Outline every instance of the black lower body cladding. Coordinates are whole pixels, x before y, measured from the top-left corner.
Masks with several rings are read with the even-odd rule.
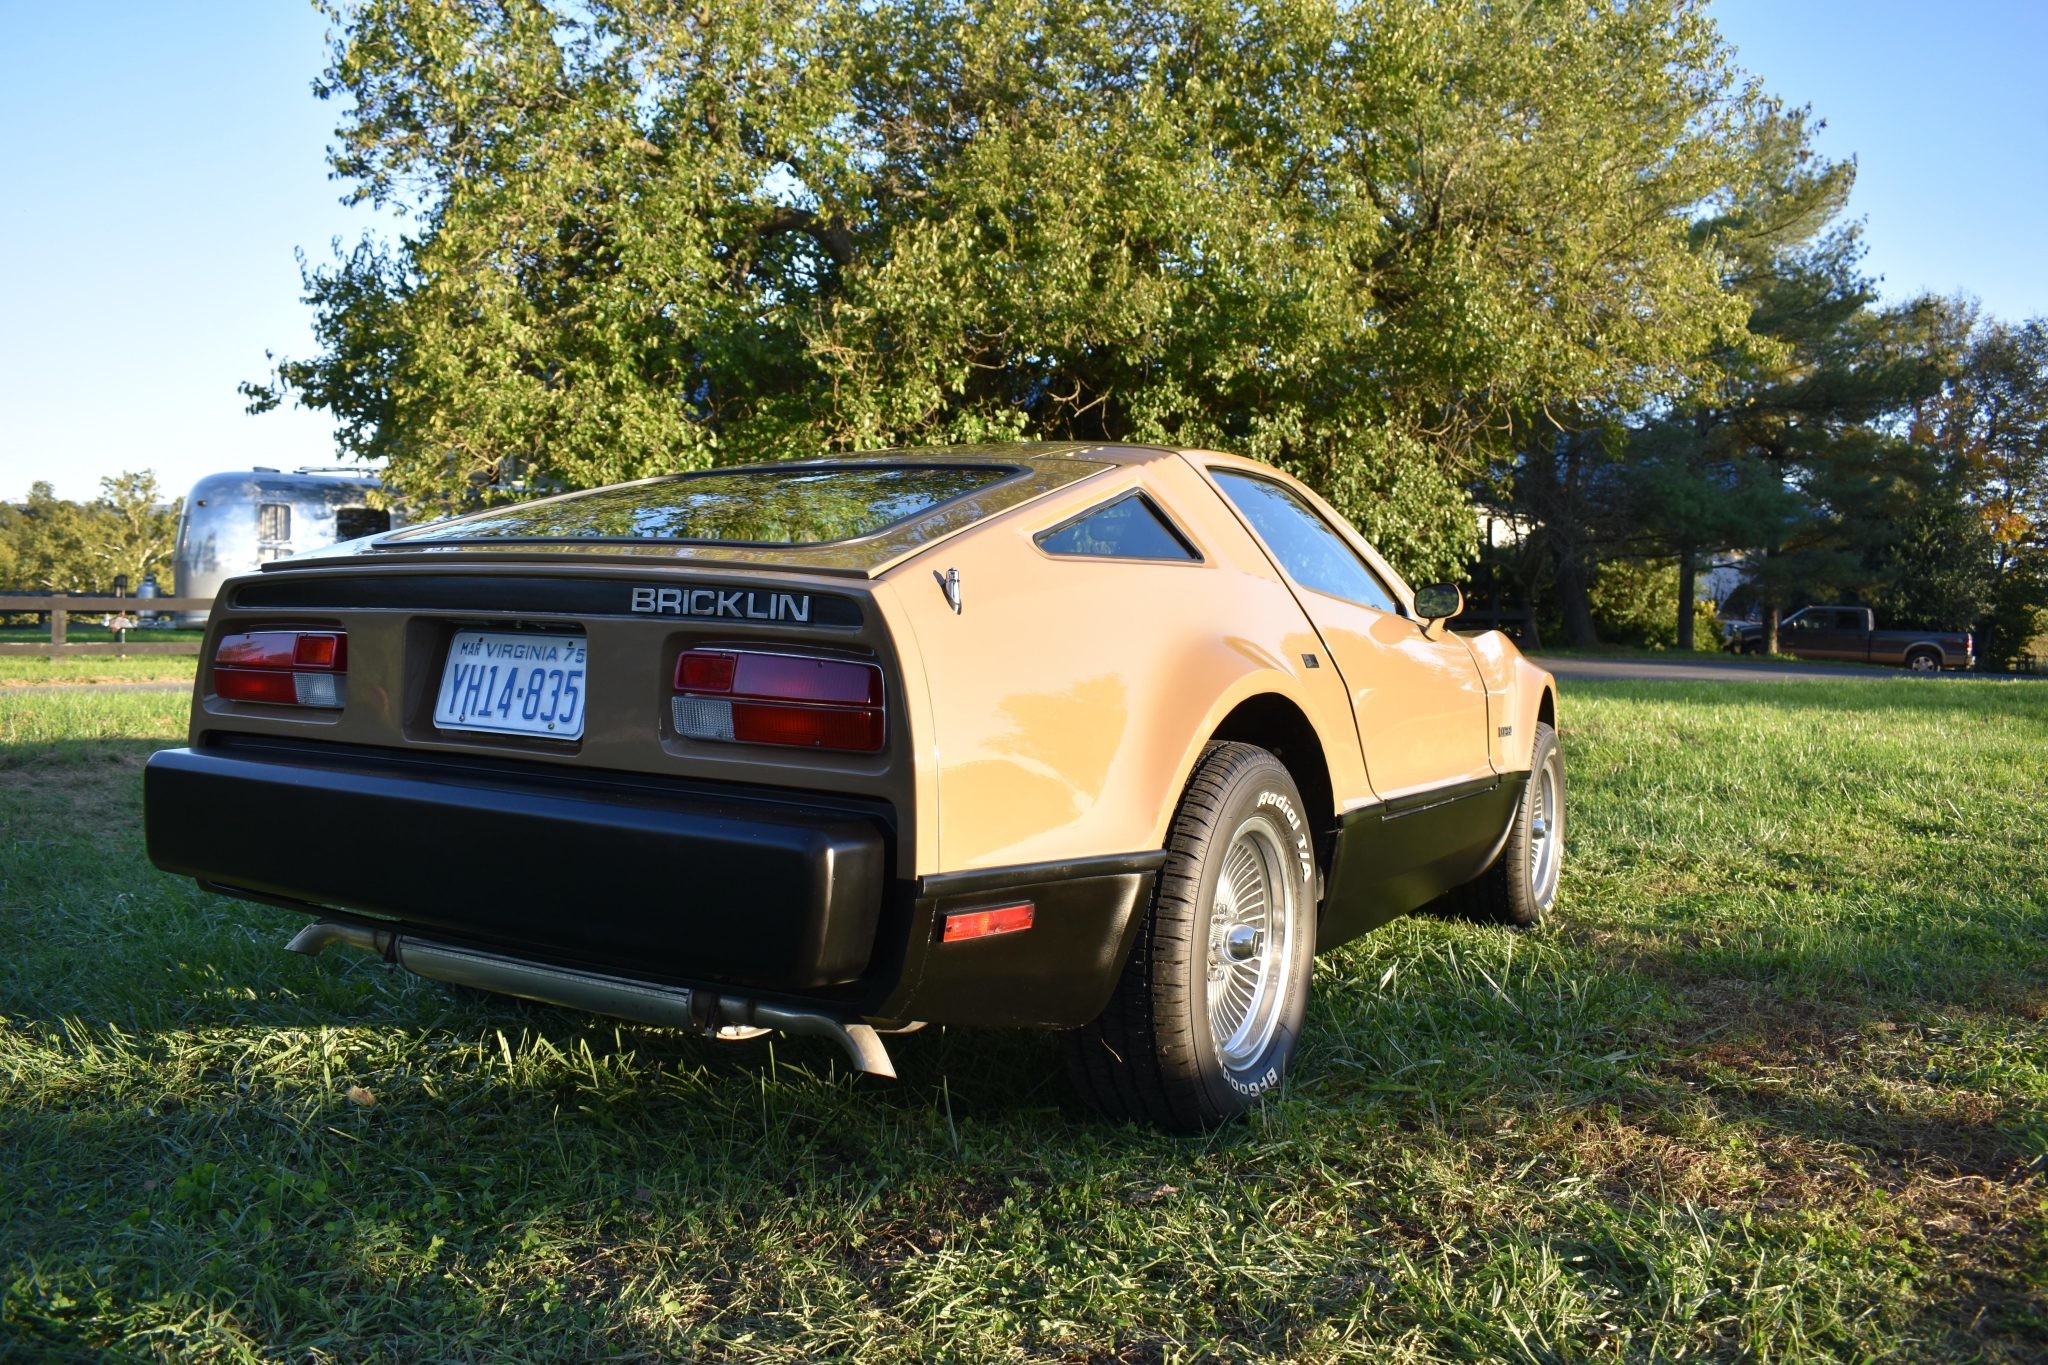
[[[723,980],[773,991],[804,991],[854,981],[870,966],[889,872],[887,823],[860,812],[740,793],[693,793],[645,783],[536,776],[369,751],[252,743],[162,751],[151,758],[144,780],[148,849],[157,866],[233,892],[393,919],[407,927],[546,960],[580,963],[652,978]]]
[[[322,743],[233,736],[204,748],[164,750],[152,757],[144,780],[148,847],[153,863],[221,891],[321,915],[368,920],[417,937],[640,980],[693,986],[724,985],[849,1019],[864,1017],[989,1026],[1072,1027],[1095,1017],[1115,984],[1163,853],[1156,851],[902,879],[891,875],[895,813],[882,803],[604,774],[557,773],[514,762],[478,762]],[[941,941],[948,915],[1026,901],[1035,907],[1029,931],[955,943]]]
[[[1120,974],[1164,852],[1144,852],[929,876],[921,879],[909,929],[913,950],[890,1013],[931,1022],[992,1026],[1073,1028],[1099,1014]],[[954,943],[941,941],[948,916],[1026,902],[1033,904],[1034,919],[1028,931]]]

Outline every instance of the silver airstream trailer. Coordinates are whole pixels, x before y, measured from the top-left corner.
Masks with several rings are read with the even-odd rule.
[[[306,467],[291,473],[260,467],[250,470],[208,475],[195,484],[185,501],[174,552],[175,586],[180,597],[212,597],[227,578],[257,570],[262,563],[391,529],[402,520],[370,503],[382,486],[372,473]],[[202,626],[204,613],[178,613],[178,626]]]

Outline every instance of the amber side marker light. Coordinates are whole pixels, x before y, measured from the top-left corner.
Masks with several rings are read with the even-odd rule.
[[[1034,918],[1034,903],[1024,903],[986,909],[950,913],[944,918],[940,941],[950,943],[1022,931],[1031,928]]]
[[[679,655],[672,714],[677,733],[692,739],[877,753],[884,743],[883,678],[877,664],[816,656],[732,650],[693,649]]]
[[[277,631],[231,633],[220,638],[214,658],[214,692],[223,699],[320,708],[340,708],[343,698],[343,680],[347,671],[346,634],[338,631]]]

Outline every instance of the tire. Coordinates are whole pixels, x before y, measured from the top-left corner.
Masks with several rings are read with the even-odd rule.
[[[1940,656],[1935,650],[1923,647],[1910,650],[1904,658],[1904,666],[1907,670],[1915,672],[1939,672],[1942,666]]]
[[[1316,870],[1311,835],[1300,796],[1286,768],[1268,751],[1244,743],[1219,743],[1208,747],[1190,779],[1171,822],[1166,855],[1130,957],[1102,1015],[1065,1037],[1070,1072],[1079,1093],[1107,1118],[1146,1122],[1176,1133],[1213,1128],[1240,1114],[1281,1083],[1295,1049],[1306,1008],[1314,947]]]
[[[1564,856],[1565,782],[1561,754],[1553,727],[1538,722],[1532,754],[1532,767],[1514,811],[1507,839],[1494,863],[1479,878],[1449,892],[1442,903],[1447,911],[1475,922],[1501,925],[1526,930],[1539,926],[1554,904]]]

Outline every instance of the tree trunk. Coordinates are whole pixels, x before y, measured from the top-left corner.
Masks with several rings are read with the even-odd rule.
[[[1566,642],[1570,646],[1584,648],[1598,647],[1600,641],[1591,614],[1589,592],[1584,567],[1575,554],[1559,554],[1556,577],[1556,588]]]
[[[1780,607],[1773,601],[1764,604],[1762,608],[1763,634],[1765,653],[1771,657],[1779,654],[1779,629]]]
[[[1677,649],[1682,652],[1691,652],[1696,648],[1695,635],[1697,572],[1695,548],[1688,542],[1681,547],[1679,559],[1678,594]]]

